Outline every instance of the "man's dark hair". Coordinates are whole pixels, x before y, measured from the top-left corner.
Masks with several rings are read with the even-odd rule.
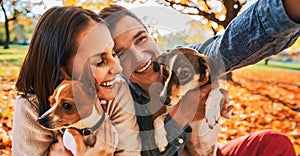
[[[137,20],[138,21],[146,28],[146,27],[142,21],[132,12],[126,8],[119,5],[113,4],[112,4],[107,7],[106,7],[99,12],[98,15],[106,22],[108,26],[111,31],[115,28],[116,24],[120,21],[121,18],[125,16],[129,16]]]

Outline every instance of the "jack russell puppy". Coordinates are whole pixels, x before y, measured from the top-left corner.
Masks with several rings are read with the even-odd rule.
[[[164,121],[166,116],[171,109],[173,107],[179,103],[181,99],[188,91],[200,89],[203,86],[217,80],[219,65],[216,61],[192,49],[188,48],[178,48],[168,52],[167,52],[159,56],[155,62],[154,67],[154,71],[162,70],[163,76],[163,80],[164,86],[160,94],[160,100],[163,105],[164,113],[154,116],[155,140],[160,152],[163,152],[168,144],[168,141],[166,137],[166,132],[164,128],[160,130],[164,125]],[[215,88],[210,91],[208,98],[204,106],[197,106],[203,110],[203,117],[200,121],[201,126],[198,129],[201,134],[211,130],[216,126],[221,115],[221,111],[223,107],[223,103],[224,97],[218,88]],[[215,145],[216,141],[207,140],[206,144],[208,146],[202,146],[204,152],[207,152],[215,154],[217,149]],[[233,106],[229,106],[227,113],[223,115],[228,118],[230,117],[230,111]],[[203,153],[199,155],[209,155],[211,154]],[[205,142],[206,140],[201,140]]]
[[[63,140],[65,147],[71,151],[76,156],[76,146],[71,134],[64,130],[68,128],[76,128],[84,137],[84,141],[87,146],[93,147],[96,142],[96,139],[100,139],[115,146],[118,141],[116,137],[117,133],[109,119],[108,115],[103,110],[101,107],[101,103],[96,94],[96,90],[95,81],[92,76],[89,68],[85,67],[84,72],[79,78],[78,80],[64,80],[58,85],[54,91],[53,95],[49,97],[49,100],[51,108],[38,118],[38,122],[44,127],[51,130],[57,130],[63,132]],[[114,139],[109,140],[105,133],[114,136]],[[63,75],[68,75],[61,70],[62,71]]]

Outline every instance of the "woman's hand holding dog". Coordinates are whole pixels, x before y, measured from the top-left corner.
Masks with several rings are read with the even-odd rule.
[[[51,144],[51,147],[50,145],[48,156],[58,156],[56,155],[65,156],[72,156],[72,153],[64,147],[62,136],[62,134],[56,136],[57,142]]]
[[[105,156],[113,156],[114,151],[114,147],[111,146],[106,144],[107,143],[102,142],[102,140],[98,139],[96,139],[96,143],[95,143],[94,147],[90,147],[85,145],[83,138],[83,137],[77,130],[73,129],[69,129],[69,133],[74,137],[76,144],[76,150],[77,156],[100,156],[98,155]]]
[[[94,147],[90,147],[85,145],[83,137],[76,129],[68,129],[68,131],[73,137],[75,141],[76,145],[76,152],[77,156],[100,156],[98,155],[105,156],[113,156],[114,151],[114,147],[110,146],[98,139],[97,139],[95,144]],[[57,137],[58,141],[57,143],[53,143],[50,147],[49,156],[58,156],[56,155],[65,156],[72,156],[72,153],[65,148],[62,140],[62,136]]]

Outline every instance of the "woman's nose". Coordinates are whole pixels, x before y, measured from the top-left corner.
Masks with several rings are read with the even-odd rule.
[[[122,73],[122,68],[120,64],[120,62],[118,58],[119,57],[114,57],[112,60],[111,68],[110,69],[110,73],[113,74],[118,74]]]

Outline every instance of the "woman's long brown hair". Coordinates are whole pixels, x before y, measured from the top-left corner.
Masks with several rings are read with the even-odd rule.
[[[69,7],[53,7],[46,11],[40,18],[35,28],[29,47],[28,52],[22,65],[18,79],[16,83],[16,88],[19,93],[20,94],[25,97],[29,94],[36,94],[39,104],[39,113],[40,115],[50,108],[48,98],[53,92],[55,88],[60,82],[60,68],[66,66],[71,57],[76,55],[77,50],[79,46],[76,41],[81,32],[93,21],[103,23],[97,14],[91,11],[78,7],[67,6]]]

